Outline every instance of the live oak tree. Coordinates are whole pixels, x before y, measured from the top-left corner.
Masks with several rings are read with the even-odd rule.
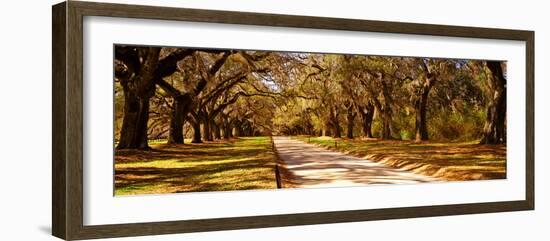
[[[156,85],[165,86],[163,78],[172,75],[177,69],[177,65],[179,61],[192,54],[194,51],[187,49],[178,48],[172,51],[166,48],[150,47],[122,46],[115,47],[115,78],[118,79],[123,88],[125,97],[124,114],[118,149],[129,148],[133,148],[148,149],[147,134],[147,129],[149,118],[149,100],[154,94]]]
[[[257,51],[146,47],[117,45],[115,49],[115,105],[116,115],[115,136],[118,148],[148,148],[148,139],[166,138],[169,144],[182,144],[187,136],[195,143],[239,136],[280,134],[295,135],[328,135],[332,137],[398,139],[421,141],[432,140],[476,139],[483,144],[498,144],[506,142],[506,63],[502,61],[469,60],[411,57],[402,57]]]
[[[392,133],[394,133],[392,119],[394,112],[394,108],[396,104],[394,100],[401,96],[396,94],[399,88],[402,83],[400,79],[395,78],[395,72],[398,71],[398,67],[394,63],[394,59],[390,57],[375,56],[371,57],[366,57],[362,58],[362,73],[359,78],[361,83],[370,93],[372,102],[379,117],[382,123],[380,138],[385,139],[393,139]]]
[[[183,134],[183,125],[185,124],[186,118],[194,104],[194,100],[204,89],[208,83],[213,81],[213,77],[220,69],[224,64],[230,54],[228,51],[221,51],[213,53],[215,56],[210,67],[205,67],[204,61],[199,51],[196,51],[193,55],[196,79],[188,90],[181,91],[175,88],[164,80],[159,78],[158,82],[159,86],[168,93],[174,99],[174,103],[170,125],[170,132],[168,142],[174,144],[183,144],[184,139]]]
[[[257,62],[269,55],[265,53],[259,54],[247,51],[233,51],[225,60],[224,65],[219,67],[218,71],[201,71],[202,78],[208,80],[200,93],[194,97],[194,104],[190,113],[192,117],[192,124],[194,132],[192,143],[199,143],[203,141],[211,141],[216,137],[221,137],[219,125],[216,120],[218,116],[224,109],[233,104],[241,97],[249,97],[258,93],[250,93],[242,87],[245,85],[254,86],[254,82],[259,80],[254,74],[266,71]],[[258,91],[257,88],[252,91]],[[200,127],[202,125],[202,132]]]
[[[498,144],[506,142],[506,80],[505,63],[498,61],[486,61],[485,63],[473,62],[469,63],[478,79],[486,100],[486,117],[480,144]]]
[[[403,65],[403,69],[411,68],[410,75],[404,77],[407,79],[412,80],[413,91],[413,95],[412,99],[414,104],[415,114],[415,141],[424,141],[429,139],[427,115],[429,98],[431,91],[438,82],[446,81],[449,79],[453,78],[453,70],[457,68],[453,60],[439,59],[416,58],[411,60],[412,66]]]
[[[122,86],[124,94],[124,111],[119,141],[117,147],[118,149],[127,148],[137,148],[148,149],[147,134],[147,127],[149,116],[149,100],[154,93],[155,79],[158,72],[160,48],[118,47],[115,52],[115,77]]]
[[[476,80],[481,75],[465,71],[467,60],[349,55],[326,56],[318,57],[315,53],[304,58],[302,72],[309,77],[304,81],[299,78],[295,80],[302,94],[313,97],[313,101],[303,101],[300,107],[295,106],[296,102],[290,108],[278,108],[283,112],[293,112],[297,118],[286,117],[281,119],[289,120],[287,132],[294,133],[298,130],[303,130],[311,122],[318,133],[322,132],[337,136],[333,132],[338,132],[333,126],[340,126],[345,119],[346,136],[353,137],[355,124],[354,112],[358,114],[363,135],[369,138],[375,137],[372,129],[374,125],[379,133],[378,138],[408,138],[402,133],[412,133],[410,138],[421,141],[433,138],[455,138],[461,135],[475,138],[475,133],[460,133],[459,127],[445,125],[444,120],[450,118],[457,121],[475,121],[470,123],[461,123],[470,130],[478,130],[475,126],[486,101],[479,99],[480,89],[491,90],[490,86],[499,86],[494,84],[482,87]],[[486,130],[497,130],[502,124],[487,125]],[[338,60],[336,65],[330,67],[325,59]],[[335,98],[326,98],[329,91],[333,91]],[[485,61],[473,61],[476,63],[485,65]],[[497,120],[499,115],[487,115]],[[323,80],[329,80],[334,83],[324,83]],[[316,71],[313,66],[321,67]],[[341,86],[330,86],[335,83]],[[354,106],[355,111],[349,106]],[[303,123],[300,127],[297,123]]]

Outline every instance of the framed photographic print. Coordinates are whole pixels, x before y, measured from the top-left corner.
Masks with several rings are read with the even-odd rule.
[[[252,13],[69,1],[53,6],[53,181],[53,235],[68,240],[330,223],[527,210],[534,210],[534,32],[530,31]]]

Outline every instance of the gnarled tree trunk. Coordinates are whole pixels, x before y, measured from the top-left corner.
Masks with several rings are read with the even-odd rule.
[[[363,135],[368,138],[373,138],[372,129],[372,123],[374,115],[375,108],[373,104],[369,102],[366,106],[361,107],[359,112],[361,116],[362,126]]]
[[[155,87],[154,76],[158,66],[159,58],[160,48],[145,48],[137,52],[138,58],[133,60],[133,64],[129,64],[132,62],[128,56],[124,56],[119,52],[116,57],[122,59],[126,66],[126,70],[121,70],[119,74],[124,75],[121,79],[121,84],[123,88],[125,100],[123,122],[119,142],[116,148],[119,149],[131,148],[142,149],[148,149],[147,134],[147,128],[149,117],[149,101],[154,92]],[[135,76],[127,77],[136,70]]]
[[[228,139],[232,137],[232,131],[231,124],[228,117],[225,115],[223,115],[222,118],[223,136],[224,139]]]
[[[506,79],[505,79],[501,63],[498,61],[487,61],[487,66],[493,75],[488,80],[489,92],[487,110],[487,115],[483,131],[483,135],[480,144],[497,144],[506,143]]]
[[[381,138],[384,139],[392,139],[391,132],[392,132],[391,127],[391,110],[389,106],[390,105],[383,105],[377,100],[375,101],[376,105],[376,109],[378,114],[378,117],[382,119],[382,123]]]
[[[338,118],[339,114],[338,115],[338,110],[335,106],[331,105],[330,108],[329,118],[330,124],[331,129],[332,127],[333,133],[333,137],[336,138],[341,138],[341,129]]]
[[[191,143],[202,143],[201,136],[201,126],[199,121],[193,121],[192,120],[191,125],[193,129],[193,137]]]
[[[383,126],[382,139],[392,139],[391,130],[391,116],[388,112],[384,112],[383,115]]]
[[[211,123],[210,114],[206,109],[202,109],[204,110],[200,111],[199,118],[203,128],[202,133],[202,137],[203,141],[213,141],[212,134]]]
[[[142,98],[137,97],[136,94],[132,93],[129,91],[124,91],[124,97],[125,101],[124,106],[124,114],[119,143],[118,142],[117,149],[133,148],[136,149],[147,149],[149,148],[147,140],[147,125],[149,114],[149,99],[151,98],[146,96]]]
[[[214,121],[212,121],[211,126],[213,130],[213,134],[215,139],[221,139],[221,129],[219,125]]]
[[[192,100],[188,94],[184,94],[174,98],[174,104],[171,115],[169,133],[168,144],[184,144],[183,127],[186,121],[186,118],[190,110]]]
[[[205,122],[204,120],[202,124],[203,128],[203,140],[208,141],[212,141],[212,134],[210,126],[210,121],[206,120]]]
[[[355,110],[354,112],[354,107],[351,103],[347,108],[347,138],[353,139],[353,132],[354,122],[356,115]]]
[[[416,132],[415,139],[417,141],[421,141],[429,139],[427,127],[427,105],[429,93],[435,82],[435,78],[433,78],[429,73],[425,82],[420,91],[420,97],[416,100],[415,105],[415,134]]]

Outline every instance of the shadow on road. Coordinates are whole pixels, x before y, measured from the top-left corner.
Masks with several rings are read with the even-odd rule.
[[[436,182],[441,180],[435,178],[421,175],[387,166],[386,165],[328,150],[300,141],[291,139],[288,137],[273,137],[278,154],[285,164],[287,169],[291,172],[296,180],[293,180],[297,187],[333,187],[379,184],[406,184],[432,182]]]

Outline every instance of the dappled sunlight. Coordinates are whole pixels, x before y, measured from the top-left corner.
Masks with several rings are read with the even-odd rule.
[[[281,187],[328,186],[416,183],[456,180],[506,179],[506,89],[507,61],[420,57],[319,53],[124,45],[118,43],[114,48],[114,97],[113,131],[115,154],[115,195],[256,189]],[[270,135],[285,135],[294,137],[278,137],[270,140]]]
[[[292,139],[288,137],[273,137],[277,153],[274,153],[268,137],[250,137],[208,143],[177,145],[158,144],[152,145],[153,150],[117,150],[115,157],[115,179],[116,195],[152,194],[167,193],[255,189],[271,189],[276,188],[274,169],[278,157],[282,160],[281,174],[285,188],[298,187],[336,187],[388,184],[409,184],[446,181],[447,180],[469,180],[500,179],[506,177],[506,147],[502,145],[480,145],[469,143],[418,143],[394,140],[384,141],[373,139],[366,140],[298,137]]]
[[[295,186],[300,187],[319,187],[342,186],[349,186],[373,184],[393,184],[433,182],[441,181],[432,177],[420,175],[394,168],[378,163],[332,151],[299,141],[291,139],[287,137],[274,137],[274,141],[280,158],[284,161],[286,167],[294,176]]]
[[[115,185],[116,195],[153,194],[198,191],[215,191],[277,188],[273,169],[276,162],[276,157],[272,151],[269,137],[237,138],[229,142],[223,142],[203,144],[179,145],[156,145],[154,151],[142,151],[138,150],[126,151],[117,151],[115,158]]]
[[[370,139],[366,140],[338,139],[324,137],[320,138],[314,137],[296,137],[295,139],[319,145],[326,148],[388,165],[397,168],[452,181],[494,179],[501,179],[506,178],[506,145],[481,145],[474,142],[430,142],[426,141],[419,143],[410,141],[392,140],[384,140]]]

